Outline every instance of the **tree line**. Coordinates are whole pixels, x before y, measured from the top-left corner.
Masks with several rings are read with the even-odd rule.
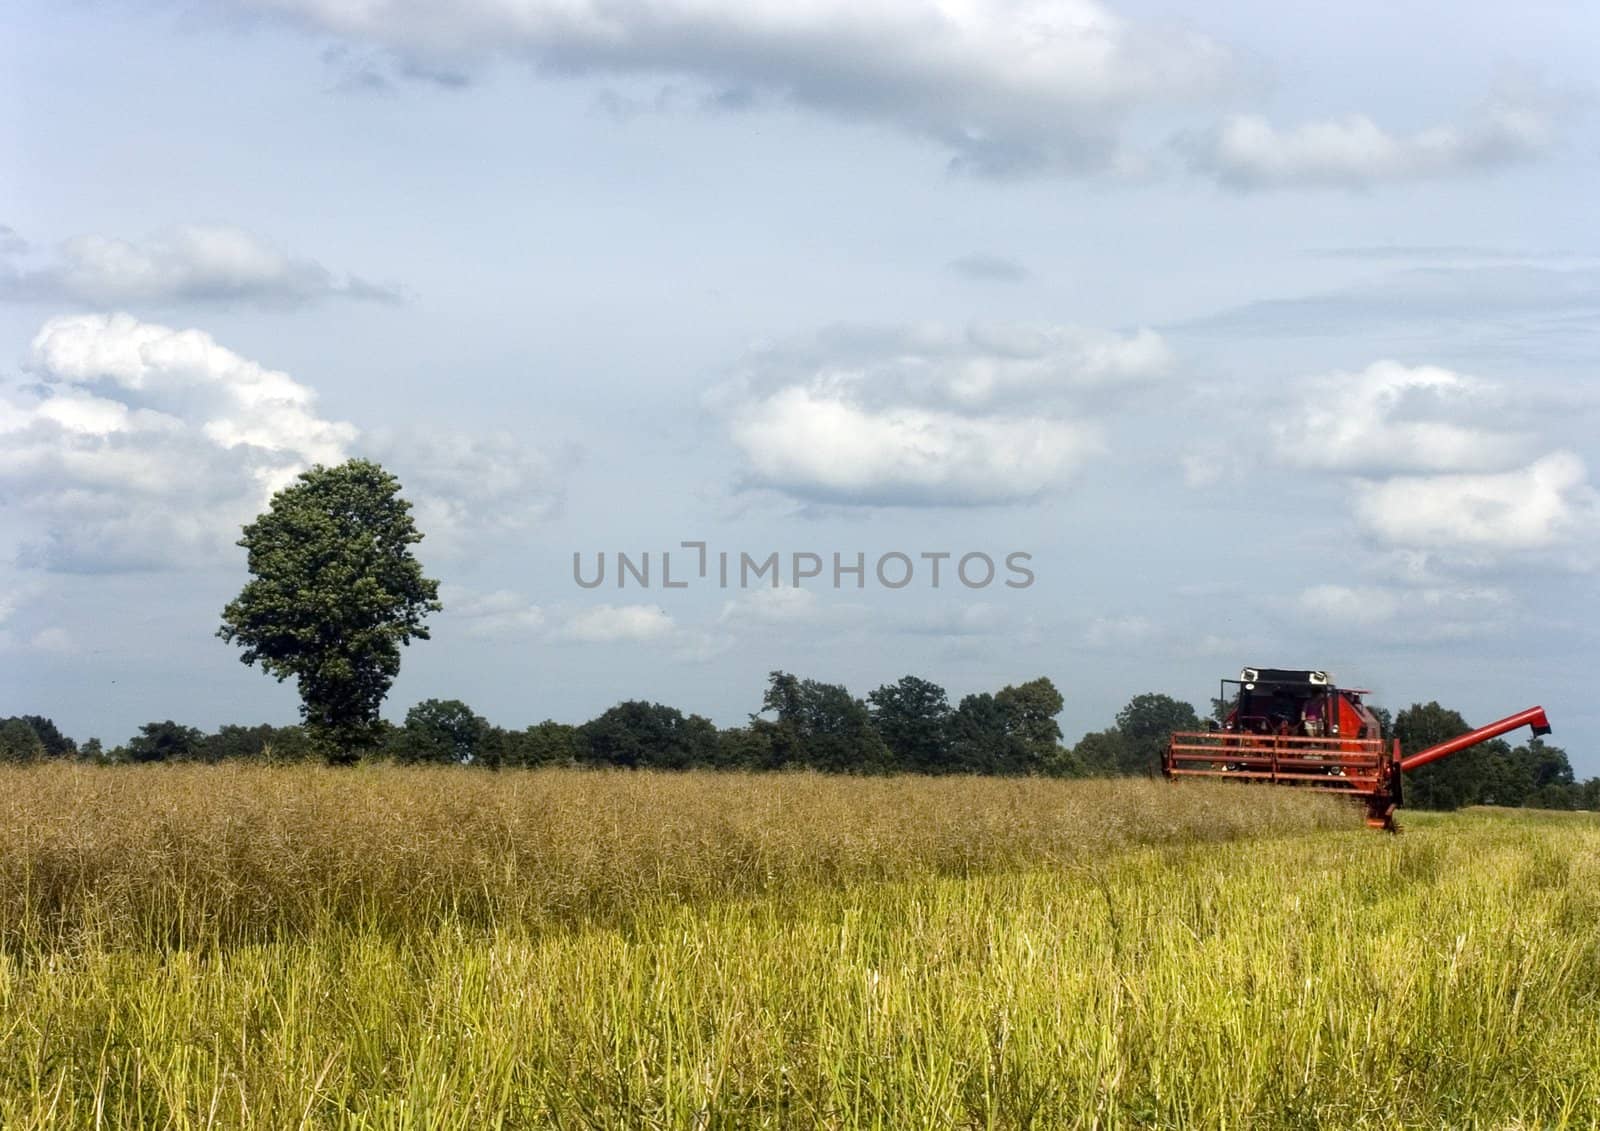
[[[1118,712],[1112,725],[1065,745],[1056,717],[1065,706],[1060,692],[1046,676],[951,703],[944,688],[911,674],[856,698],[845,686],[772,671],[759,710],[739,726],[717,727],[709,718],[660,703],[629,699],[577,725],[548,720],[519,729],[494,725],[460,700],[427,699],[411,707],[400,724],[382,722],[365,758],[399,763],[473,766],[492,770],[549,766],[764,771],[800,769],[849,774],[911,773],[1073,777],[1135,776],[1159,773],[1161,751],[1172,730],[1200,730],[1203,724],[1193,705],[1157,692],[1135,696]],[[305,726],[225,725],[210,733],[169,720],[147,723],[125,742],[107,750],[96,738],[79,745],[42,716],[18,716],[0,721],[0,761],[19,762],[72,758],[101,763],[266,761],[318,761],[325,751]],[[1536,738],[1518,746],[1496,739],[1422,768],[1405,779],[1405,804],[1446,810],[1473,804],[1600,810],[1600,777],[1578,782],[1564,750]],[[1471,729],[1460,713],[1434,702],[1411,705],[1392,717],[1378,710],[1385,737],[1397,737],[1406,755]]]
[[[519,730],[493,725],[460,700],[429,699],[412,707],[398,726],[383,719],[379,710],[399,670],[402,649],[429,636],[425,618],[441,609],[438,581],[425,577],[412,549],[422,539],[394,477],[372,461],[353,460],[335,467],[315,466],[274,496],[268,510],[241,531],[250,579],[223,611],[218,637],[241,648],[240,659],[281,681],[294,679],[302,701],[299,726],[223,726],[211,734],[171,720],[147,723],[125,742],[107,751],[96,738],[79,746],[41,715],[0,719],[0,762],[72,758],[111,763],[323,760],[340,765],[366,759],[503,768],[557,765],[668,769],[814,770],[823,772],[1096,776],[1156,774],[1169,733],[1202,727],[1194,706],[1160,693],[1138,694],[1118,713],[1113,725],[1065,746],[1056,718],[1064,704],[1058,689],[1045,677],[950,702],[943,687],[911,674],[858,698],[843,686],[772,671],[759,710],[742,726],[719,728],[702,716],[644,700],[624,701],[581,725],[545,721]],[[1407,804],[1441,808],[1486,804],[1600,809],[1600,778],[1577,783],[1564,751],[1536,740],[1515,748],[1500,739],[1423,768],[1406,781]],[[1429,702],[1380,720],[1408,754],[1470,729],[1458,713]],[[1221,719],[1228,705],[1213,700],[1212,716]]]

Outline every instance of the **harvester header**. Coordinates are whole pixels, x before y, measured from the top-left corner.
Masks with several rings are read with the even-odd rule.
[[[1384,738],[1378,718],[1363,701],[1364,690],[1340,688],[1327,671],[1245,667],[1237,680],[1223,680],[1220,702],[1229,705],[1225,718],[1204,732],[1174,732],[1162,758],[1166,777],[1218,777],[1344,792],[1365,803],[1369,825],[1394,831],[1394,812],[1402,800],[1402,774],[1524,726],[1530,726],[1536,736],[1551,732],[1544,709],[1534,706],[1402,759],[1398,739]]]

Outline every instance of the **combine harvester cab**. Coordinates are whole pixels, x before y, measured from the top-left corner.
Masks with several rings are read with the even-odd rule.
[[[1530,708],[1402,759],[1398,739],[1383,739],[1377,718],[1363,700],[1364,690],[1338,688],[1325,671],[1258,668],[1244,668],[1238,680],[1223,680],[1220,701],[1230,705],[1226,719],[1205,732],[1174,732],[1162,759],[1166,777],[1216,777],[1329,790],[1348,794],[1366,804],[1368,825],[1395,832],[1394,813],[1401,802],[1402,774],[1527,724],[1537,736],[1551,731],[1543,708]]]

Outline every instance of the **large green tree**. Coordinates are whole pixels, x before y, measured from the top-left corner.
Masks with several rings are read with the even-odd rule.
[[[507,732],[504,741],[504,764],[512,766],[567,765],[583,760],[587,747],[577,726],[546,720],[522,730]]]
[[[196,728],[179,724],[170,719],[143,724],[138,733],[126,746],[127,757],[136,762],[161,762],[197,759],[201,755],[206,736]]]
[[[465,764],[483,761],[497,768],[501,752],[496,750],[497,757],[483,758],[491,731],[489,723],[460,700],[427,699],[408,709],[403,725],[391,738],[398,760],[409,762],[433,762],[449,764]]]
[[[1056,718],[1064,708],[1064,698],[1049,678],[1040,677],[1018,685],[1008,685],[995,695],[995,702],[1004,713],[1008,732],[1012,740],[1009,749],[1010,763],[997,767],[1000,773],[1022,773],[1071,774],[1074,764],[1069,753],[1060,746],[1062,732]]]
[[[214,762],[230,760],[303,761],[315,754],[304,727],[296,726],[275,726],[268,724],[249,726],[226,724],[205,738],[198,755],[203,761]]]
[[[852,696],[845,687],[802,678],[780,671],[772,671],[762,709],[776,713],[776,723],[752,715],[752,727],[768,745],[769,768],[799,764],[827,772],[858,772],[881,773],[891,768],[894,757],[874,726],[866,703]]]
[[[892,754],[898,769],[932,773],[948,771],[953,768],[949,760],[950,738],[948,726],[951,710],[946,691],[935,683],[908,674],[895,683],[883,685],[867,695],[872,723]]]
[[[1130,763],[1126,741],[1121,731],[1113,727],[1085,734],[1074,747],[1074,758],[1084,774],[1100,777],[1122,774]]]
[[[0,762],[32,762],[46,757],[46,748],[34,728],[23,717],[14,717],[0,720]]]
[[[51,718],[35,715],[24,715],[18,717],[20,721],[28,725],[37,736],[43,747],[45,758],[62,758],[75,756],[77,752],[77,745],[72,739],[62,734]]]
[[[243,648],[242,662],[260,665],[281,682],[291,677],[297,680],[305,723],[332,762],[352,762],[377,742],[381,729],[378,710],[400,668],[400,647],[430,635],[423,622],[428,613],[439,610],[438,583],[425,577],[411,547],[421,540],[397,479],[373,461],[353,460],[335,467],[315,466],[273,497],[268,510],[245,528],[239,544],[247,550],[250,581],[224,611],[220,637]]]
[[[1405,775],[1404,796],[1406,804],[1418,808],[1450,809],[1479,802],[1490,761],[1499,751],[1486,751],[1481,744],[1439,760]],[[1431,701],[1426,704],[1413,703],[1394,718],[1394,734],[1400,741],[1403,756],[1409,756],[1472,729],[1459,712]]]
[[[577,729],[587,748],[587,760],[597,764],[636,768],[683,769],[712,764],[716,759],[717,737],[714,725],[702,716],[692,714],[686,717],[678,709],[661,704],[635,700],[620,703]]]
[[[1161,693],[1146,693],[1134,697],[1116,716],[1116,728],[1122,739],[1120,772],[1128,774],[1154,774],[1160,771],[1162,754],[1172,732],[1200,730],[1201,722],[1193,705]]]
[[[1061,731],[1054,717],[1063,709],[1063,698],[1050,679],[1042,677],[1019,685],[1009,685],[996,694],[982,693],[965,696],[950,717],[951,767],[958,772],[989,774],[1034,774],[1071,775],[1078,772],[1073,754],[1060,746]]]

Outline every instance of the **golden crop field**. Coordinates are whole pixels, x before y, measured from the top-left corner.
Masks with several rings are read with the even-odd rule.
[[[396,769],[48,766],[0,771],[0,1127],[290,1127],[1588,1127],[1600,1122],[1600,825],[1592,816],[1482,812],[1407,816],[1404,836],[1375,834],[1337,800],[1266,787],[1119,782]]]

